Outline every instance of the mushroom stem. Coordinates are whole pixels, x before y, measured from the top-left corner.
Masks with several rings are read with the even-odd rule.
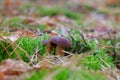
[[[50,41],[47,45],[46,50],[46,54],[50,54],[52,50],[52,47]]]
[[[64,48],[58,45],[57,44],[56,51],[56,55],[59,55],[64,56],[64,52],[61,51],[64,49]]]

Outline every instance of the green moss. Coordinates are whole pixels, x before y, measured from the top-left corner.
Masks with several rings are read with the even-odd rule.
[[[70,38],[72,43],[72,47],[73,48],[69,49],[72,53],[75,53],[80,54],[91,50],[96,48],[97,46],[95,41],[93,40],[85,40],[81,37],[80,32],[74,31],[72,31],[71,34],[72,38],[69,36],[68,35],[69,40]],[[74,39],[72,39],[73,37]],[[75,36],[73,36],[73,35],[74,35]]]
[[[39,70],[41,71],[33,72],[30,77],[31,78],[24,79],[27,80],[34,80],[32,79],[37,80],[43,80],[43,78],[50,72],[47,70]]]
[[[36,12],[40,14],[40,16],[54,16],[58,14],[60,12],[58,8],[54,8],[46,7],[37,7],[36,10]]]
[[[10,18],[5,18],[2,24],[1,23],[1,28],[5,26],[7,26],[11,28],[20,28],[25,27],[23,23],[23,20],[19,17],[8,17]]]
[[[89,68],[87,69],[91,69],[98,70],[102,68],[102,66],[107,67],[108,67],[108,65],[112,67],[114,67],[113,64],[113,58],[107,55],[109,54],[105,51],[107,50],[101,49],[97,49],[99,50],[95,50],[93,54],[89,55],[83,59],[83,64],[87,67]]]
[[[35,51],[38,45],[38,52],[41,56],[42,55],[45,53],[46,48],[42,43],[42,41],[48,39],[48,35],[46,34],[42,35],[44,36],[34,38],[26,37],[18,39],[15,44],[12,44],[10,43],[6,40],[2,41],[1,39],[0,44],[0,61],[4,60],[8,58],[12,58],[17,59],[18,57],[18,55],[16,55],[16,53],[19,54],[22,58],[24,61],[28,62],[29,60],[27,56],[28,53],[30,56],[35,53]]]
[[[21,11],[21,15],[22,13],[28,15],[29,13],[28,14],[29,9],[35,8],[32,6],[36,6],[34,5],[36,4],[32,3],[27,2],[27,3],[22,4],[22,6],[18,7],[18,10]]]
[[[21,7],[20,5],[20,9],[25,10],[26,9],[27,10],[32,7],[33,4],[31,3],[27,3],[23,4]]]
[[[37,7],[36,10],[36,12],[40,14],[40,16],[55,16],[59,14],[65,15],[66,17],[74,19],[81,19],[82,18],[82,14],[77,12],[75,12],[67,8],[51,7]]]
[[[63,11],[63,15],[64,15],[69,18],[75,19],[79,19],[79,21],[82,17],[82,14],[77,12],[72,11],[68,9],[66,9]]]
[[[48,27],[45,25],[39,25],[39,29],[42,31],[46,28]]]
[[[39,53],[39,54],[43,55],[44,54],[46,49],[44,45],[43,46],[42,41],[48,39],[48,37],[45,33],[45,35],[38,38],[35,38],[25,37],[18,40],[17,39],[17,44],[19,44],[19,48],[20,46],[23,50],[20,49],[17,49],[18,52],[21,56],[23,60],[28,62],[29,61],[26,55],[26,53],[24,53],[26,52],[31,56],[33,54],[34,54],[37,47],[38,45],[39,49],[38,47]],[[23,49],[24,50],[26,51],[24,52]]]
[[[87,11],[91,11],[95,10],[95,8],[89,5],[83,5],[84,7]]]
[[[15,55],[10,53],[13,51],[13,48],[12,48],[10,43],[5,40],[3,41],[4,40],[0,40],[0,61],[7,59],[7,58],[11,58],[11,56]]]
[[[108,6],[113,8],[120,7],[120,2],[117,3],[109,5]]]
[[[62,70],[57,74],[54,76],[54,80],[68,80],[70,77],[71,71],[68,69],[64,69]]]
[[[72,80],[97,80],[97,79],[102,80],[107,80],[107,76],[106,75],[102,75],[101,77],[101,74],[97,72],[92,72],[84,70],[79,70],[77,71],[73,71],[71,75],[72,77]],[[66,80],[71,80],[70,78]],[[72,74],[73,74],[74,75],[72,75]]]
[[[21,18],[17,17],[11,17],[10,20],[11,23],[18,23],[22,22]]]
[[[45,80],[47,77],[48,76],[53,74],[53,77],[50,78],[53,80],[98,80],[96,79],[103,80],[107,80],[108,79],[106,75],[102,75],[98,72],[92,72],[84,69],[78,70],[72,70],[68,68],[58,68],[54,70],[53,68],[53,71],[47,71],[47,72],[44,70],[39,71],[34,73],[33,75],[32,73],[32,76],[25,80],[34,80],[32,79],[37,80],[39,79],[40,80]]]

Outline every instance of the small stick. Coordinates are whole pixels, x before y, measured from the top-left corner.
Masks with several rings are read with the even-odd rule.
[[[70,31],[67,30],[68,33],[70,37],[74,42],[75,40],[71,34]]]
[[[83,35],[84,34],[80,32],[80,35],[85,44],[87,45],[87,43]]]
[[[113,47],[113,52],[114,52],[113,56],[114,60],[116,56],[115,45],[115,40],[113,43],[111,36],[109,32],[108,31],[108,35],[110,39],[112,47]],[[115,36],[114,37],[115,39]]]
[[[1,41],[0,39],[0,43],[1,45],[4,49],[10,58],[11,58],[11,57],[7,49],[9,47],[6,48],[2,42]]]

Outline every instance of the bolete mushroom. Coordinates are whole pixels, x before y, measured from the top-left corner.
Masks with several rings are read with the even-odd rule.
[[[58,36],[54,36],[56,37],[52,37],[51,39],[43,41],[43,45],[44,43],[47,47],[47,51],[46,49],[47,53],[51,53],[53,48],[57,48],[56,49],[55,55],[56,53],[58,56],[58,54],[62,56],[64,56],[64,53],[61,51],[64,50],[66,48],[70,48],[71,47],[71,43],[67,38]]]

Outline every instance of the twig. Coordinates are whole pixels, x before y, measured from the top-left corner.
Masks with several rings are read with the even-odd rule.
[[[71,34],[70,31],[67,30],[67,31],[69,35],[72,40],[72,41],[76,41],[75,40]]]
[[[87,43],[84,37],[83,33],[80,32],[80,35],[85,44],[87,45]]]
[[[115,41],[113,42],[110,33],[108,32],[108,36],[110,38],[111,44],[113,48],[113,52],[114,52],[113,57],[115,59],[116,58],[116,51],[115,51]],[[115,35],[114,35],[114,38],[115,38]],[[115,39],[114,40],[115,40]]]
[[[99,58],[107,67],[111,68],[109,64],[107,64],[100,56]]]
[[[11,58],[11,57],[7,49],[3,44],[0,39],[0,43],[1,45],[4,49],[10,58]]]
[[[16,51],[14,51],[17,56],[19,60],[22,60],[22,58],[19,53],[15,50],[16,48],[13,42],[9,41],[9,43],[10,43],[12,48],[14,48],[12,49]]]
[[[30,56],[27,52],[28,51],[26,51],[22,48],[19,46],[22,41],[24,37],[23,35],[22,37],[18,44],[14,43],[14,47],[15,45],[16,47],[12,52],[12,53],[16,51],[17,47],[18,48],[23,51],[26,55],[26,56],[29,60]]]
[[[66,58],[73,56],[74,54],[70,52],[63,50],[61,51],[70,55],[63,57]]]
[[[40,45],[39,47],[40,43],[39,41],[35,50],[34,55],[36,55],[37,58],[41,59],[42,58],[40,54],[39,55],[39,51]]]

